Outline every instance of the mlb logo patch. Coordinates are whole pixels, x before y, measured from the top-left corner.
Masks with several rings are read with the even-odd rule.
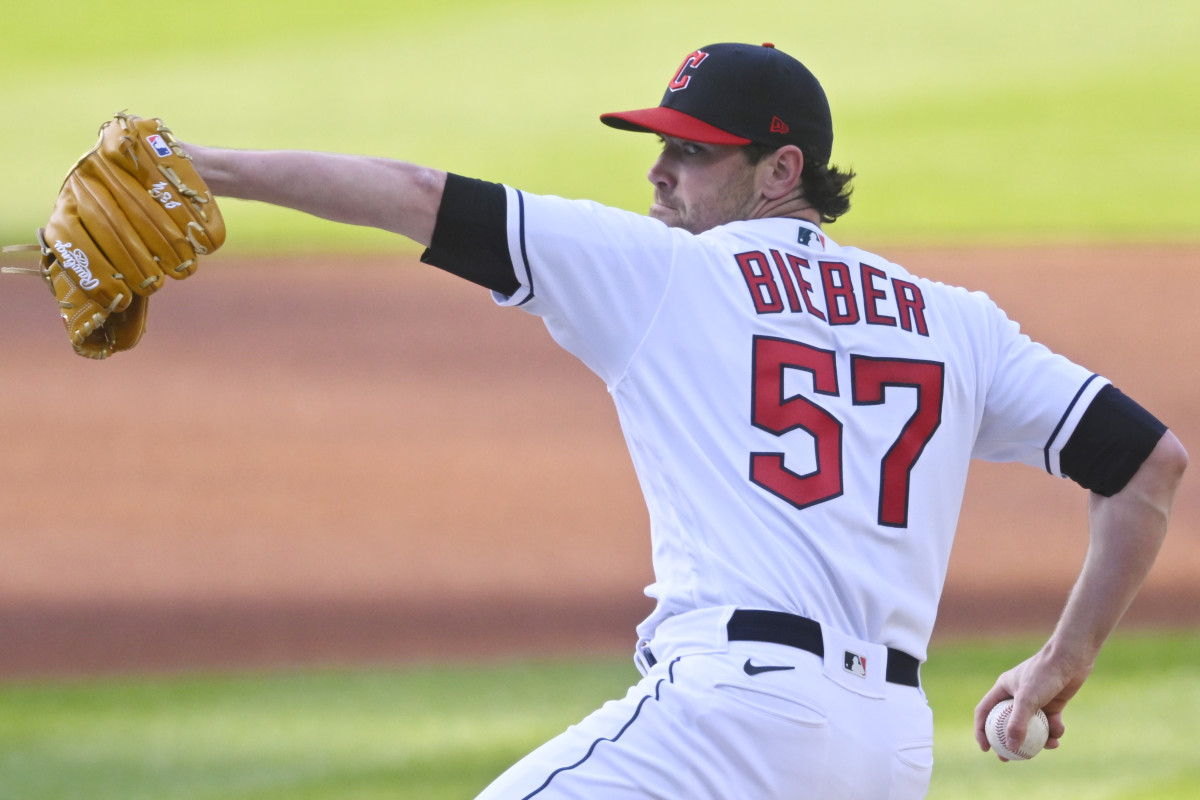
[[[826,244],[826,240],[824,236],[809,229],[801,227],[798,232],[798,242],[802,245],[808,247],[814,246],[814,239],[818,242],[823,250]]]
[[[861,678],[867,678],[867,662],[865,657],[845,650],[844,655],[844,670]]]
[[[153,134],[147,137],[147,141],[151,147],[159,157],[168,157],[172,155],[171,149],[161,135],[157,134]]]

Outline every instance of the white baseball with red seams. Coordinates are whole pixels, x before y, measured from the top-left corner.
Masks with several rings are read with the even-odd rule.
[[[1007,742],[1007,727],[1012,714],[1014,703],[1013,699],[1006,699],[996,704],[989,713],[984,727],[988,741],[998,755],[1011,761],[1026,760],[1033,757],[1044,748],[1049,736],[1049,727],[1047,715],[1039,709],[1029,723],[1025,740],[1020,748],[1014,751],[1009,748]]]

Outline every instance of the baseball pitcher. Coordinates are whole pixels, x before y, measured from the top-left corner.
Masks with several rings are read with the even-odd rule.
[[[985,295],[925,280],[886,258],[837,242],[826,228],[849,209],[851,174],[832,165],[833,123],[825,92],[808,68],[771,45],[720,43],[692,51],[670,75],[659,106],[602,116],[609,127],[658,135],[662,151],[648,173],[655,197],[648,215],[552,197],[391,160],[289,151],[253,152],[183,145],[201,193],[275,203],[339,221],[392,230],[427,246],[423,260],[491,290],[495,302],[540,316],[554,339],[606,381],[650,512],[656,609],[639,627],[635,659],[643,677],[627,691],[519,762],[482,793],[483,800],[922,798],[932,772],[933,724],[921,677],[971,460],[1015,461],[1076,482],[1090,493],[1090,548],[1071,597],[1045,647],[999,678],[976,710],[976,738],[985,750],[984,717],[1000,699],[1015,699],[1006,735],[1016,750],[1036,712],[1045,710],[1052,749],[1064,734],[1063,709],[1088,676],[1098,652],[1142,584],[1159,549],[1187,453],[1161,422],[1102,377],[1032,341]],[[60,250],[50,245],[44,263],[63,274]]]

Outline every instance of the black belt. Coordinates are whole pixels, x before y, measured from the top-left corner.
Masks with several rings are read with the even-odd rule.
[[[813,620],[784,612],[761,610],[738,610],[733,613],[727,627],[729,641],[753,641],[773,643],[797,648],[824,657],[824,643],[820,624]],[[919,660],[911,655],[889,647],[886,668],[886,682],[913,687],[919,687]],[[648,663],[652,667],[656,660],[649,651],[643,651]],[[856,654],[846,653],[847,661]]]

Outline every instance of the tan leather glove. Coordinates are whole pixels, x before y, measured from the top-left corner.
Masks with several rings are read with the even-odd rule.
[[[46,227],[37,231],[42,258],[40,272],[55,295],[73,347],[79,355],[99,359],[136,345],[145,329],[149,296],[164,286],[164,275],[178,280],[195,273],[198,257],[215,251],[225,240],[225,225],[214,198],[169,129],[158,119],[147,119],[120,113],[101,126],[99,142],[79,159],[66,178]]]

